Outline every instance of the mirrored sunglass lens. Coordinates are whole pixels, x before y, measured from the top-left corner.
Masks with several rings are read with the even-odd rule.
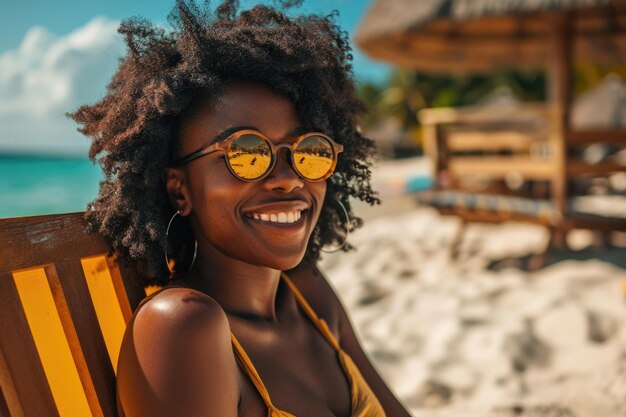
[[[293,155],[295,167],[303,177],[313,180],[322,178],[328,173],[332,166],[334,157],[334,151],[329,141],[323,137],[319,136],[309,136],[297,145]]]
[[[244,179],[255,179],[261,177],[267,171],[271,164],[271,150],[269,144],[262,138],[253,134],[244,134],[233,141],[228,152],[228,158],[229,164],[233,172],[238,176]]]

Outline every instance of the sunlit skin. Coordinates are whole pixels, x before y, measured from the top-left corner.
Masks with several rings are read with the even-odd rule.
[[[192,269],[140,308],[129,324],[121,350],[118,368],[118,398],[127,416],[267,417],[268,410],[249,378],[238,365],[232,351],[230,333],[234,334],[244,347],[262,378],[275,406],[298,417],[350,417],[351,405],[350,386],[334,350],[300,309],[294,297],[279,276],[285,270],[321,318],[325,320],[345,351],[351,356],[389,416],[409,416],[406,411],[385,385],[361,349],[346,314],[331,287],[313,265],[302,264],[308,240],[316,224],[326,193],[326,181],[310,182],[299,177],[291,166],[287,149],[281,149],[275,166],[268,176],[257,182],[244,182],[234,177],[227,168],[222,153],[216,152],[202,157],[182,167],[169,168],[165,174],[167,191],[172,205],[188,218],[198,243],[197,259]],[[203,97],[196,101],[180,124],[178,158],[207,145],[224,130],[239,126],[256,129],[277,143],[291,143],[304,130],[293,103],[259,84],[237,81],[229,85],[218,99]],[[302,219],[292,224],[274,224],[252,219],[248,214],[281,212],[302,209]]]

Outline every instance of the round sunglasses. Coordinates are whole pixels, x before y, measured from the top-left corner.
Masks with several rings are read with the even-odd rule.
[[[182,166],[196,159],[214,152],[224,152],[226,164],[230,172],[237,178],[244,181],[257,181],[266,177],[271,171],[276,163],[277,153],[283,147],[290,149],[290,159],[292,167],[297,174],[302,178],[312,182],[323,181],[332,175],[337,163],[339,153],[343,152],[343,146],[335,142],[325,134],[317,132],[309,132],[298,136],[292,144],[276,144],[261,132],[250,129],[245,129],[234,132],[225,139],[201,148],[174,162],[175,166]]]

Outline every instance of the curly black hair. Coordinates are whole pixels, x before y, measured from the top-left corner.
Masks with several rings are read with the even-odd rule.
[[[86,218],[91,230],[99,232],[111,241],[115,249],[138,267],[143,284],[165,284],[170,276],[163,259],[166,226],[174,211],[166,195],[163,172],[176,155],[177,124],[199,94],[217,96],[231,81],[257,81],[293,102],[304,126],[322,130],[345,147],[334,173],[327,181],[327,199],[307,247],[306,258],[317,260],[324,245],[342,243],[347,226],[353,229],[362,226],[362,220],[351,214],[349,196],[373,204],[380,203],[370,184],[370,167],[375,146],[357,130],[357,117],[366,112],[364,104],[357,98],[350,64],[352,57],[348,37],[335,23],[336,11],[327,16],[305,15],[293,18],[286,14],[287,8],[300,5],[301,1],[281,1],[279,7],[259,5],[241,12],[237,0],[226,0],[214,10],[207,4],[199,6],[192,0],[179,0],[168,18],[174,29],[167,31],[143,19],[135,18],[123,21],[117,31],[125,37],[128,52],[107,88],[106,96],[95,104],[82,106],[69,116],[83,126],[78,130],[93,139],[88,157],[101,165],[104,173],[97,198],[87,205]],[[342,201],[350,214],[350,226],[341,208],[334,200]]]

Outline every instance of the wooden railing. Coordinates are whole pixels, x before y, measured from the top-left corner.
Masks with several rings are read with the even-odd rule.
[[[626,220],[606,221],[599,217],[595,220],[584,219],[579,221],[568,210],[568,200],[573,196],[571,184],[580,176],[607,176],[617,172],[626,172],[626,163],[609,158],[593,163],[586,161],[578,155],[579,148],[594,143],[611,147],[626,148],[626,130],[572,131],[564,126],[564,111],[556,105],[534,104],[529,105],[502,107],[441,108],[420,110],[419,117],[422,124],[425,154],[431,159],[435,189],[496,193],[515,195],[517,191],[508,187],[509,180],[530,185],[519,192],[522,197],[547,199],[551,201],[563,228],[582,227],[596,227],[603,230],[626,229]],[[447,206],[446,213],[459,214],[473,220],[480,220],[481,213],[469,213],[464,209],[456,211]],[[495,213],[483,213],[484,221],[493,221]],[[481,181],[468,181],[477,178]]]

